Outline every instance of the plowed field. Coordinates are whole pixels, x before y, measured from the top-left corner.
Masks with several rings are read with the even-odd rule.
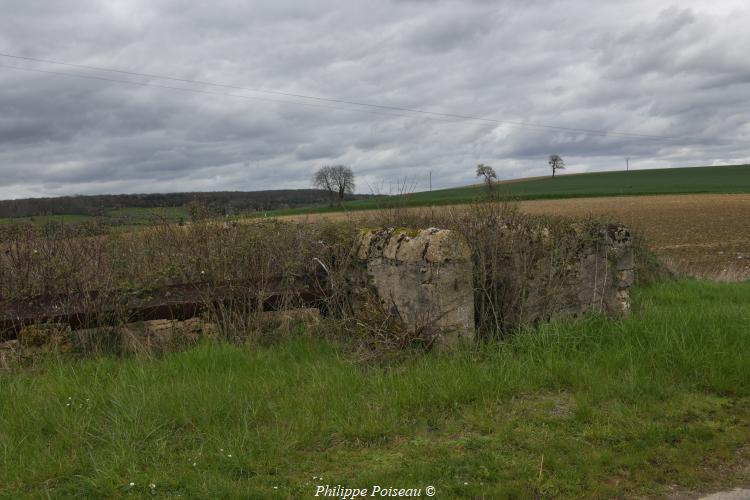
[[[700,194],[696,195],[674,195],[607,197],[520,201],[520,209],[530,213],[568,215],[608,215],[612,220],[623,222],[646,236],[652,247],[668,264],[677,270],[691,275],[726,280],[750,279],[750,194]],[[367,212],[349,214],[336,213],[294,217],[300,219],[324,217],[336,219],[350,217],[358,218],[367,216]]]
[[[732,280],[750,278],[750,194],[732,195],[677,195],[546,200],[522,202],[521,209],[531,213],[552,213],[564,215],[607,214],[641,232],[648,238],[654,250],[676,269],[693,275]]]

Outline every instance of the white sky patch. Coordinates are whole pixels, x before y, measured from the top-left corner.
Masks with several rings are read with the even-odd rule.
[[[526,123],[668,137],[656,140],[623,135],[601,136],[499,123],[444,120],[440,117],[73,68],[0,57],[0,65],[208,91],[212,95],[0,68],[0,198],[84,193],[291,188],[309,188],[311,173],[322,164],[349,163],[364,181],[416,178],[420,189],[427,188],[431,170],[434,188],[473,183],[476,163],[492,164],[502,179],[546,174],[548,154],[562,154],[570,172],[621,169],[627,156],[635,169],[748,161],[750,66],[745,47],[750,46],[750,6],[744,1],[663,1],[643,0],[591,2],[587,0],[416,1],[394,0],[367,4],[330,0],[303,3],[292,0],[242,2],[116,1],[94,4],[87,0],[40,4],[23,0],[4,0],[0,28],[0,46],[5,53],[262,89]],[[311,106],[214,95],[224,93],[306,103]],[[358,182],[359,192],[368,192],[366,182]]]

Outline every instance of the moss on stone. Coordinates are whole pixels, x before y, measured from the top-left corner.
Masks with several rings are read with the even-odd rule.
[[[411,238],[417,237],[420,233],[422,231],[418,229],[406,228],[395,228],[392,232],[392,237],[404,235]]]

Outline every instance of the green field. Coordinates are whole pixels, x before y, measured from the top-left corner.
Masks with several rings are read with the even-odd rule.
[[[494,192],[499,197],[519,200],[632,195],[684,194],[697,193],[750,193],[750,165],[725,166],[699,167],[624,171],[560,175],[554,178],[550,177],[516,181],[496,184]],[[486,189],[483,185],[413,193],[406,196],[352,201],[344,204],[343,210],[364,210],[381,208],[394,205],[423,206],[467,203],[486,196]],[[272,212],[276,215],[289,215],[342,210],[342,208],[319,206]]]
[[[266,347],[209,344],[154,360],[140,358],[54,361],[38,370],[0,376],[0,497],[11,498],[177,497],[192,498],[312,498],[317,485],[435,487],[439,498],[610,498],[722,489],[746,481],[750,454],[750,369],[750,283],[667,282],[636,292],[633,317],[615,323],[599,318],[545,325],[539,330],[520,333],[507,342],[497,342],[451,354],[413,353],[391,363],[365,365],[352,361],[345,344],[308,337],[300,332]]]
[[[36,224],[44,224],[52,222],[59,222],[69,224],[73,224],[92,219],[90,216],[73,214],[69,214],[65,215],[52,215],[28,217],[8,218],[0,218],[0,225],[28,222]]]
[[[125,208],[106,210],[105,217],[111,219],[118,219],[127,225],[139,225],[148,224],[156,220],[165,220],[171,222],[176,222],[180,220],[189,220],[189,213],[186,207],[155,207],[153,208]]]
[[[52,222],[60,222],[68,224],[74,224],[97,219],[123,226],[136,226],[149,224],[156,220],[165,220],[172,223],[189,219],[188,210],[184,207],[156,207],[152,208],[129,208],[113,209],[105,211],[103,216],[97,218],[92,216],[76,214],[53,215],[11,218],[0,218],[0,225],[27,222],[40,225]]]
[[[623,171],[562,175],[552,178],[539,178],[497,183],[493,193],[499,198],[520,200],[631,195],[683,194],[696,193],[750,193],[750,165],[721,166]],[[234,218],[321,213],[327,212],[367,210],[397,206],[430,206],[468,203],[486,197],[486,190],[482,185],[413,193],[402,196],[385,196],[347,202],[342,207],[324,206],[313,206],[240,215]],[[173,222],[190,219],[188,210],[184,207],[107,209],[102,219],[119,225],[134,226],[147,224],[158,218]],[[84,215],[57,215],[22,218],[0,218],[0,224],[27,221],[38,223],[57,221],[75,223],[92,218]]]

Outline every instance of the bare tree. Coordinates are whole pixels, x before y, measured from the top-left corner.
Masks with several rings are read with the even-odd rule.
[[[317,188],[328,192],[332,196],[335,191],[332,178],[331,169],[332,167],[328,166],[324,166],[319,169],[314,173],[312,181],[313,186]]]
[[[558,154],[550,155],[548,163],[552,169],[552,176],[554,177],[557,171],[557,170],[561,170],[565,168],[564,160]]]
[[[352,194],[355,187],[353,171],[349,167],[342,165],[334,165],[332,166],[323,166],[313,175],[313,185],[318,188],[326,191],[330,193],[332,200],[337,199],[339,205],[342,203],[346,194]]]
[[[497,176],[494,170],[491,166],[482,164],[478,164],[476,171],[476,177],[484,177],[484,182],[489,192],[493,190],[493,180],[497,180]]]

